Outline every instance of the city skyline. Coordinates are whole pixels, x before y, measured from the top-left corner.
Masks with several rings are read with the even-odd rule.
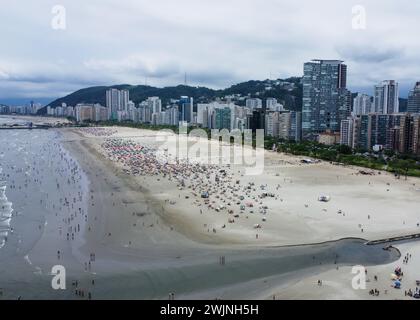
[[[365,0],[358,3],[366,9],[366,29],[356,31],[352,26],[354,1],[323,1],[323,5],[307,3],[304,10],[297,4],[268,1],[263,6],[254,1],[225,3],[182,1],[175,3],[160,1],[149,3],[145,1],[119,3],[110,0],[97,3],[77,5],[68,1],[62,1],[62,5],[66,10],[66,27],[63,31],[51,28],[53,1],[45,1],[39,5],[27,4],[24,9],[10,1],[0,15],[5,26],[0,33],[6,44],[0,54],[0,96],[4,99],[21,99],[54,98],[63,96],[78,89],[95,85],[112,85],[124,83],[145,84],[161,87],[185,83],[185,72],[188,85],[200,85],[218,89],[251,79],[283,78],[302,75],[301,63],[316,58],[327,58],[345,60],[349,68],[348,89],[373,95],[373,85],[383,80],[397,80],[400,84],[401,97],[406,98],[409,91],[418,80],[419,68],[416,63],[420,48],[414,41],[418,24],[414,14],[419,4],[406,1],[407,5],[384,0],[379,7]],[[37,50],[27,51],[28,40],[36,45]],[[8,32],[8,26],[15,25],[13,32]],[[383,37],[384,31],[393,37]],[[103,21],[116,21],[109,24]]]

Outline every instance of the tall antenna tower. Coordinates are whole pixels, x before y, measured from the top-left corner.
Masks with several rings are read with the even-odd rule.
[[[187,86],[187,74],[185,71],[184,76],[184,85]]]

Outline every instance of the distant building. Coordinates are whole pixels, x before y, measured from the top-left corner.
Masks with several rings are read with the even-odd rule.
[[[215,110],[215,129],[226,129],[231,130],[231,110],[228,106],[224,108],[219,108]]]
[[[407,112],[412,113],[420,113],[420,82],[417,82],[414,88],[409,92],[407,108]]]
[[[121,117],[122,113],[123,112],[127,112],[128,110],[129,96],[129,91],[127,90],[120,90],[113,88],[106,90],[106,107],[108,108],[109,118],[113,120],[115,120]]]
[[[280,112],[276,111],[266,111],[265,120],[265,135],[282,139],[286,140],[301,141],[301,112],[287,111]]]
[[[104,121],[108,120],[108,110],[107,108],[100,105],[101,104],[96,104],[93,106],[92,115],[92,120],[97,122],[100,121]]]
[[[387,80],[382,82],[374,87],[374,108],[376,113],[386,114],[399,113],[399,92],[398,83],[393,80]]]
[[[277,103],[278,105],[277,99],[273,98],[267,98],[266,101],[266,110],[277,111]]]
[[[152,113],[157,114],[161,112],[162,112],[162,103],[159,97],[149,97],[147,100],[148,106]]]
[[[128,110],[129,100],[130,102],[129,95],[129,90],[124,89],[120,91],[121,101],[121,103],[119,107],[118,111],[122,111],[127,112]]]
[[[279,119],[278,132],[278,136],[280,139],[289,140],[290,129],[291,125],[291,113],[289,112],[285,112],[283,113],[279,113]]]
[[[253,110],[251,114],[247,117],[247,128],[252,130],[252,132],[256,132],[256,130],[261,129],[265,130],[265,111],[261,109],[257,109],[259,110]]]
[[[411,149],[411,152],[417,155],[420,155],[420,115],[417,115],[413,117],[412,128]]]
[[[168,119],[168,124],[170,125],[177,126],[179,123],[179,109],[177,105],[174,105],[167,109],[166,112]]]
[[[247,108],[252,109],[250,110],[262,109],[263,105],[262,104],[262,100],[258,98],[247,98],[245,102]]]
[[[207,127],[208,123],[208,104],[197,104],[197,124],[201,125],[203,127]]]
[[[290,121],[289,136],[289,140],[300,141],[302,140],[302,113],[300,112],[291,111],[290,114]]]
[[[356,97],[354,98],[353,103],[353,110],[352,114],[356,116],[358,115],[367,114],[371,113],[376,111],[372,108],[372,97],[368,95],[364,94],[358,93]]]
[[[279,137],[279,112],[267,112],[266,117],[266,121],[265,125],[266,129],[265,135],[268,136],[275,137]]]
[[[77,104],[75,108],[76,117],[76,121],[78,122],[82,122],[92,120],[93,118],[93,105],[89,104]]]
[[[180,115],[180,121],[184,121],[188,123],[194,122],[193,121],[193,97],[189,98],[188,96],[181,96],[180,101],[179,99],[180,111],[179,109]]]

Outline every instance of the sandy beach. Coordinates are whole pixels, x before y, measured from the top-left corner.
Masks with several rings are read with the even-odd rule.
[[[285,245],[313,243],[349,237],[358,237],[371,240],[420,232],[420,179],[412,177],[396,179],[393,175],[383,172],[374,172],[370,175],[359,174],[362,168],[353,168],[334,165],[324,162],[309,164],[301,164],[301,158],[266,151],[264,173],[256,175],[244,175],[244,166],[216,166],[203,173],[191,166],[179,166],[179,170],[170,176],[159,175],[158,170],[154,169],[148,174],[146,168],[140,168],[141,173],[135,174],[129,173],[125,175],[140,184],[151,193],[152,197],[163,206],[164,218],[189,237],[200,242],[228,244],[273,245]],[[112,139],[118,142],[122,138],[140,146],[156,150],[159,145],[156,132],[127,128],[113,128]],[[90,136],[82,141],[109,160],[109,155],[101,146],[106,138]],[[125,160],[110,161],[121,170],[131,171]],[[328,195],[331,200],[327,202],[318,201],[321,195]],[[208,200],[201,197],[202,192],[209,192]],[[232,224],[229,219],[239,214]],[[155,166],[149,161],[147,169]],[[257,224],[261,225],[258,229],[253,228]],[[216,174],[221,182],[216,182]],[[214,228],[216,232],[206,231]]]
[[[367,247],[364,240],[351,239],[333,242],[343,238],[360,238],[369,240],[419,232],[419,179],[397,179],[389,174],[362,175],[359,168],[347,168],[326,163],[303,164],[300,158],[269,152],[265,154],[264,173],[249,177],[243,165],[212,165],[207,167],[182,161],[173,163],[160,154],[156,159],[156,151],[162,143],[156,140],[157,131],[113,127],[108,128],[70,128],[54,130],[58,144],[47,143],[42,147],[54,173],[46,179],[47,169],[37,170],[41,185],[53,184],[47,193],[27,192],[31,197],[27,202],[41,203],[40,223],[19,221],[19,215],[12,218],[13,233],[8,240],[10,246],[0,249],[0,260],[8,256],[8,262],[0,264],[4,273],[0,281],[3,298],[70,299],[167,299],[170,292],[176,292],[176,299],[274,299],[348,299],[407,298],[404,293],[419,277],[416,267],[420,242],[393,243],[401,251],[381,249],[388,244]],[[369,281],[367,290],[352,290],[351,285],[351,266],[361,264],[368,266],[369,275],[378,274],[378,281]],[[58,292],[50,289],[51,266],[58,263],[66,267],[69,290]],[[390,275],[398,264],[404,269],[403,289],[391,289]],[[15,205],[22,200],[19,193],[6,189],[6,194]],[[387,295],[371,296],[368,292],[373,285],[383,293],[389,287]],[[408,251],[413,257],[408,264],[401,263]],[[330,201],[320,202],[319,195],[329,195]],[[18,240],[22,232],[35,238]],[[64,209],[59,207],[67,196],[68,202]],[[80,194],[74,201],[67,195]],[[75,171],[77,180],[68,181]],[[319,279],[323,280],[323,286],[316,286]],[[19,187],[21,183],[16,180],[13,184]],[[61,182],[59,189],[53,186]]]
[[[307,244],[352,237],[372,240],[415,233],[419,232],[419,178],[396,179],[392,174],[375,172],[371,175],[360,174],[361,168],[342,167],[323,162],[312,164],[302,164],[302,158],[269,152],[265,154],[264,174],[248,177],[241,166],[222,166],[230,179],[218,184],[219,191],[211,190],[207,204],[212,202],[212,198],[219,203],[225,204],[225,208],[217,210],[215,205],[208,207],[201,196],[202,189],[198,190],[194,180],[198,178],[193,170],[187,170],[192,179],[183,176],[181,188],[179,180],[150,171],[139,174],[130,174],[130,166],[125,165],[123,161],[112,161],[103,146],[104,141],[111,139],[128,141],[153,150],[159,146],[155,132],[118,127],[107,129],[106,137],[79,131],[70,133],[79,136],[79,143],[89,150],[90,156],[101,157],[106,163],[105,171],[110,168],[134,190],[139,187],[142,194],[147,194],[147,201],[157,214],[157,220],[150,219],[142,224],[156,244],[190,247],[207,245],[214,248],[248,248]],[[260,292],[259,298],[315,298],[377,298],[369,295],[367,290],[354,291],[351,287],[351,267],[328,270],[319,276],[309,277],[288,287],[282,282],[282,291],[278,292],[274,287]],[[116,220],[109,224],[113,239],[126,247],[139,248],[141,236],[128,233],[127,229],[115,230],[122,222]],[[402,265],[401,260],[388,265],[369,267],[370,272],[377,273],[380,280],[376,287],[383,292],[392,284],[389,276],[396,265]],[[318,296],[312,289],[319,277],[329,279],[335,286],[323,286],[324,293]],[[252,188],[231,193],[237,197],[233,199],[220,192],[229,184],[233,189],[238,180],[241,186],[248,186]],[[401,244],[401,258],[410,250],[418,257],[419,242]],[[413,262],[403,266],[411,276],[410,283],[419,278]],[[403,298],[402,291],[388,290],[388,295],[381,298]],[[123,207],[134,204],[128,200],[130,193],[123,193]],[[317,199],[322,194],[332,197],[329,202],[322,202]],[[253,206],[240,210],[247,199],[253,202]],[[211,174],[205,184],[210,186],[214,178]],[[237,206],[236,199],[241,196],[245,199]],[[258,197],[263,193],[273,193],[268,197]],[[211,173],[218,172],[222,167],[216,166]],[[236,216],[233,223],[228,223],[231,216]],[[265,212],[259,211],[262,207],[266,208]],[[134,191],[132,196],[137,197]]]

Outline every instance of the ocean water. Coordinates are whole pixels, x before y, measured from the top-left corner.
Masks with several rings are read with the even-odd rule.
[[[81,234],[87,212],[86,197],[88,190],[88,179],[77,163],[62,145],[60,132],[53,130],[0,130],[0,260],[13,256],[21,256],[32,249],[44,233],[46,224],[51,222],[60,223],[61,238],[67,229],[75,230],[74,224],[78,225]],[[18,123],[16,119],[0,117],[0,123]]]
[[[3,170],[2,163],[6,162],[5,155],[6,141],[2,140],[0,135],[0,249],[4,246],[7,240],[9,234],[11,230],[10,227],[10,223],[13,211],[12,204],[8,199],[6,195],[7,183],[6,177],[3,174]],[[11,119],[2,117],[0,120],[0,125],[4,124],[4,123],[8,124],[14,121]]]
[[[17,117],[10,116],[0,115],[0,126],[4,124],[10,125],[13,124],[24,124],[28,123],[28,121]]]

